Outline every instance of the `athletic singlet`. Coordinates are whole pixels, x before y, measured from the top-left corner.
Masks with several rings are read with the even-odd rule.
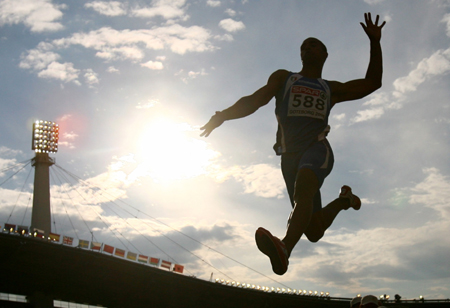
[[[290,73],[283,88],[276,95],[276,107],[275,111],[278,122],[277,141],[274,148],[278,155],[289,152],[296,152],[305,151],[312,143],[324,139],[329,131],[328,119],[331,107],[331,94],[328,82],[322,79],[312,79],[304,77],[297,73]]]

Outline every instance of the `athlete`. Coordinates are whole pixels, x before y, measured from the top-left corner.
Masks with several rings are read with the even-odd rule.
[[[286,233],[282,240],[274,236],[265,228],[258,228],[255,234],[256,244],[260,251],[269,257],[274,272],[281,276],[287,271],[289,257],[293,249],[303,234],[312,242],[320,240],[340,211],[351,208],[360,210],[361,201],[346,184],[342,187],[338,198],[322,209],[320,189],[326,176],[331,172],[334,161],[333,153],[326,137],[329,131],[328,118],[332,107],[337,103],[363,98],[381,87],[382,81],[382,52],[380,43],[381,31],[386,22],[379,25],[379,15],[373,23],[371,13],[365,13],[365,22],[361,24],[370,41],[370,59],[365,78],[344,82],[322,80],[322,69],[328,54],[325,45],[317,38],[307,38],[301,45],[300,52],[303,66],[299,74],[279,69],[269,77],[267,84],[251,95],[243,97],[230,107],[213,115],[208,123],[201,128],[201,136],[209,136],[211,132],[225,121],[244,117],[250,115],[276,97],[276,107],[275,111],[278,123],[277,141],[274,148],[281,157],[281,168],[293,209],[290,216]]]

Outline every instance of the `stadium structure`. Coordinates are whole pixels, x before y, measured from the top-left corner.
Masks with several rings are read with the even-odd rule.
[[[329,293],[261,286],[223,279],[207,280],[184,274],[184,267],[164,260],[134,253],[93,241],[80,240],[77,247],[73,247],[73,238],[51,232],[49,169],[55,162],[48,154],[57,152],[58,134],[58,125],[52,122],[38,121],[33,126],[32,149],[36,152],[32,162],[35,169],[31,226],[16,225],[8,222],[3,224],[0,236],[0,307],[34,307],[38,308],[59,307],[108,307],[112,308],[143,307],[228,307],[232,308],[247,307],[313,307],[318,308],[349,307],[350,298],[331,297]],[[426,300],[422,298],[415,300],[403,300],[398,295],[393,299],[383,295],[380,299],[385,307],[420,307],[427,308],[450,307],[450,300]]]

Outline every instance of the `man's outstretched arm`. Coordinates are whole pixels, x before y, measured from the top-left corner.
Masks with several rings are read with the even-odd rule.
[[[381,87],[382,83],[383,66],[382,63],[382,53],[380,41],[381,37],[381,30],[386,22],[384,22],[380,25],[378,25],[379,21],[379,16],[376,17],[375,24],[372,20],[370,13],[365,13],[365,24],[361,23],[364,30],[370,40],[370,59],[368,68],[364,79],[353,80],[345,83],[343,83],[332,81],[330,82],[332,93],[332,103],[333,105],[340,102],[363,98]]]
[[[240,98],[234,105],[220,112],[216,112],[211,118],[207,124],[200,128],[203,131],[200,136],[208,137],[211,132],[225,121],[245,117],[253,113],[261,107],[267,104],[276,94],[283,85],[289,73],[284,70],[278,70],[271,75],[266,85],[259,89],[251,95]]]

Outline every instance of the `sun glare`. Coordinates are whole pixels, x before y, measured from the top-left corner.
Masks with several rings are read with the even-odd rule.
[[[192,178],[207,173],[207,167],[211,164],[212,160],[220,155],[219,153],[209,149],[205,141],[189,136],[197,132],[193,127],[186,123],[176,123],[166,119],[159,119],[150,123],[144,128],[139,142],[140,156],[143,162],[140,167],[155,180],[164,181]]]

